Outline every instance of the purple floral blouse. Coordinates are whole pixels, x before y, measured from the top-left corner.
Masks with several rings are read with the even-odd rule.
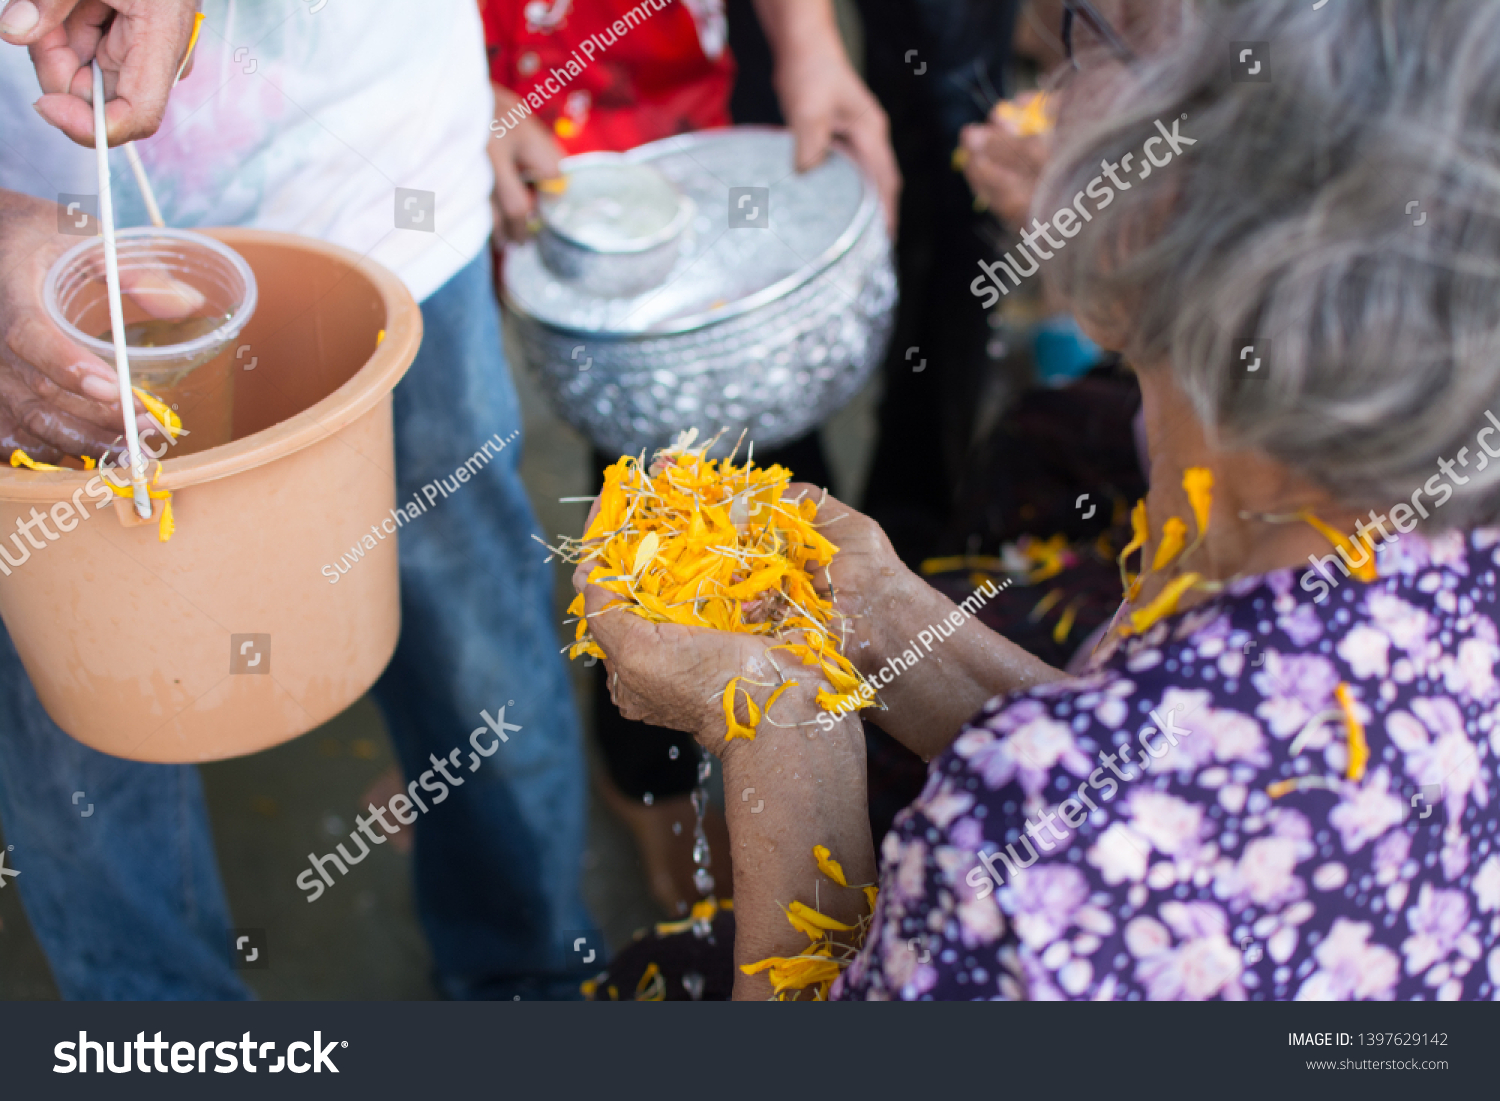
[[[1500,634],[1496,626],[1500,530],[1406,536],[1380,549],[1378,582],[1319,585],[1311,571],[1284,570],[1238,582],[1214,598],[1100,654],[1090,675],[991,700],[931,767],[927,787],[883,842],[879,902],[866,947],[834,987],[834,997],[874,999],[1500,999],[1500,818],[1492,801],[1500,749]],[[1361,745],[1336,691],[1340,685],[1369,747],[1361,779],[1346,778]]]

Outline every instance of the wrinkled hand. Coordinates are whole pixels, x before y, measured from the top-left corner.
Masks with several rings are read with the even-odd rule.
[[[37,461],[55,463],[64,455],[100,457],[105,452],[118,456],[123,429],[117,379],[113,368],[67,339],[48,319],[42,304],[42,287],[51,264],[81,238],[58,234],[58,205],[9,192],[0,192],[0,454],[7,458],[17,446]],[[171,316],[170,302],[182,301],[181,315],[189,312],[193,303],[162,294],[158,279],[138,301],[159,316]],[[137,402],[137,423],[143,433],[154,426]]]
[[[693,734],[701,746],[721,757],[733,743],[726,743],[722,698],[725,687],[736,675],[771,686],[781,683],[779,669],[799,684],[784,694],[776,705],[778,721],[803,709],[809,716],[817,710],[815,699],[818,688],[831,688],[816,671],[784,652],[769,652],[779,641],[767,637],[649,621],[620,606],[609,608],[619,597],[600,586],[588,584],[588,578],[600,563],[586,560],[576,566],[572,579],[575,591],[584,593],[590,632],[608,657],[604,661],[612,700],[626,718]],[[879,548],[867,545],[873,541],[884,542],[885,551],[896,557],[876,524],[849,509],[850,517],[835,526],[852,542],[848,574],[852,603],[856,578],[868,571],[865,562],[879,556]],[[823,493],[817,487],[803,483],[790,486],[788,497]],[[773,689],[743,685],[760,707]],[[584,526],[590,528],[600,504],[596,498]],[[831,567],[837,584],[841,585],[839,567],[842,550]],[[741,700],[736,711],[742,722],[746,717]]]
[[[607,655],[605,666],[611,698],[626,718],[693,734],[700,744],[718,756],[727,749],[722,701],[725,686],[737,675],[772,684],[780,681],[767,651],[775,642],[764,637],[687,626],[651,622],[628,610],[612,592],[587,582],[588,575],[600,564],[592,561],[579,564],[572,578],[576,591],[584,592],[591,633]],[[783,654],[777,664],[784,668],[796,660]],[[740,720],[746,718],[741,701]]]
[[[1007,225],[1013,229],[1026,224],[1034,194],[1046,166],[1050,152],[1050,141],[1047,135],[1021,136],[1011,124],[996,117],[984,123],[967,125],[960,133],[960,146],[965,156],[964,175],[975,195]]]
[[[805,171],[823,162],[834,137],[844,140],[853,158],[873,179],[885,210],[888,231],[895,233],[901,177],[889,138],[889,125],[885,112],[849,63],[840,46],[825,50],[803,52],[777,61],[774,82],[782,112],[796,141],[795,163],[798,171]]]
[[[40,115],[81,145],[93,146],[92,79],[90,64],[96,57],[102,71],[106,97],[106,126],[111,146],[150,136],[160,126],[176,73],[186,52],[198,6],[197,0],[11,0],[0,15],[0,39],[28,47],[44,95],[34,105]]]
[[[819,532],[839,549],[826,572],[819,572],[813,579],[814,588],[825,597],[832,591],[836,610],[848,619],[844,653],[865,675],[884,663],[886,640],[894,628],[899,634],[905,588],[914,580],[926,591],[926,587],[901,561],[878,523],[807,483],[794,483],[787,494],[794,497],[805,491],[819,503],[817,518]]]
[[[510,242],[524,242],[530,234],[529,224],[536,212],[536,198],[527,180],[554,179],[560,175],[560,161],[563,154],[548,127],[531,114],[513,129],[489,138],[488,149],[496,177],[496,186],[493,198],[497,230]],[[493,85],[496,103],[496,117],[503,117],[522,97],[499,85]]]

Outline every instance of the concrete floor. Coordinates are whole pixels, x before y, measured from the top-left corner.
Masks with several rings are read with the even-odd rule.
[[[324,850],[352,829],[354,816],[371,800],[364,793],[395,765],[393,749],[375,705],[364,698],[332,722],[284,746],[249,757],[202,767],[218,854],[236,927],[265,930],[269,968],[244,972],[248,982],[263,999],[424,999],[434,997],[427,947],[414,914],[409,859],[394,844],[377,847],[359,869],[315,906],[307,905],[287,869],[299,866],[310,849]],[[545,533],[579,533],[587,509],[557,499],[590,493],[586,446],[578,435],[554,417],[529,379],[517,370],[524,420],[523,475]],[[586,900],[611,945],[622,946],[636,930],[663,918],[648,894],[632,838],[596,797],[592,795],[583,887]],[[53,999],[58,993],[15,890],[0,890],[0,999]],[[846,500],[858,500],[873,441],[874,385],[824,428],[825,445],[835,472],[834,492]],[[572,595],[564,570],[555,577],[560,640],[564,610]],[[574,683],[587,730],[592,724],[580,677]]]

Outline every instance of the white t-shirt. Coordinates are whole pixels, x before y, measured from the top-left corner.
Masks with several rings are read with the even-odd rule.
[[[207,0],[193,70],[175,89],[159,133],[136,144],[168,226],[182,227],[238,225],[291,232],[335,242],[378,261],[397,273],[420,302],[478,255],[491,234],[493,173],[485,150],[494,109],[476,0],[320,0]],[[26,49],[0,43],[0,187],[56,201],[60,194],[96,194],[94,155],[42,121],[30,106],[41,93]],[[145,206],[122,150],[112,151],[112,191],[119,226],[148,224]],[[435,214],[423,212],[423,197],[404,196],[413,228],[397,228],[397,188],[434,193]]]

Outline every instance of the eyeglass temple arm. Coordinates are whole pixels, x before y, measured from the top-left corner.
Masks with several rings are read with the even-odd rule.
[[[1088,0],[1065,0],[1065,8],[1067,12],[1075,14],[1089,25],[1090,29],[1100,36],[1118,59],[1127,62],[1134,62],[1137,58],[1118,33],[1098,12]]]

